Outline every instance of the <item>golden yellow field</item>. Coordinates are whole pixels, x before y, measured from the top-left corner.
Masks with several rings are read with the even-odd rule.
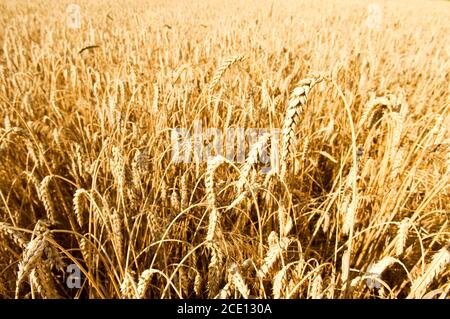
[[[446,1],[180,1],[26,1],[0,1],[0,298],[450,298],[450,2]]]

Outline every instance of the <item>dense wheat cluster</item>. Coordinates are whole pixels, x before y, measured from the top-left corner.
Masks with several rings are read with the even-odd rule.
[[[81,25],[76,29],[67,22],[67,1],[4,1],[0,1],[0,295],[5,298],[450,298],[450,46],[450,3],[445,1],[376,1],[376,6],[366,1],[109,1],[79,1]],[[204,132],[214,127],[227,139],[231,129],[265,133],[241,140],[245,152],[230,158],[210,145],[226,145],[206,134],[193,134],[199,124]],[[174,160],[176,128],[189,132],[185,149],[186,161]],[[207,157],[186,146],[190,143],[212,151]],[[271,153],[269,165],[261,160],[262,153]],[[81,271],[79,277],[70,277],[73,269]]]

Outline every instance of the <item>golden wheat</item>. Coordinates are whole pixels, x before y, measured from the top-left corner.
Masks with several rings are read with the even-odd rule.
[[[448,298],[449,283],[448,259],[450,195],[450,99],[448,64],[449,2],[441,1],[398,0],[377,5],[365,0],[315,2],[287,0],[283,2],[212,0],[207,4],[161,3],[151,8],[142,0],[124,3],[107,0],[80,3],[81,26],[68,25],[64,3],[18,1],[1,3],[0,108],[0,298],[423,298]],[[185,161],[175,161],[174,131],[183,132]],[[68,271],[79,270],[80,287],[69,287]],[[373,7],[378,7],[381,16],[372,15]],[[310,73],[322,69],[324,76]]]

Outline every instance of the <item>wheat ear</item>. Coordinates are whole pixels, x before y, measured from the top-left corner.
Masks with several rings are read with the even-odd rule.
[[[128,270],[129,271],[126,271],[123,279],[120,286],[121,296],[124,299],[129,299],[136,298],[137,296],[137,290],[135,281],[134,277],[134,273]]]
[[[43,265],[39,265],[31,271],[30,276],[30,283],[35,286],[37,290],[42,297],[46,299],[56,299],[60,298],[57,292],[54,281],[49,274],[51,270],[47,266]]]
[[[268,240],[269,244],[269,248],[266,255],[264,259],[264,263],[262,264],[260,268],[257,272],[257,276],[262,279],[266,276],[280,257],[283,252],[288,246],[290,242],[289,238],[283,237],[279,242],[278,236],[276,232],[272,231],[269,235]]]
[[[236,63],[241,62],[246,59],[246,57],[242,55],[237,55],[235,56],[230,58],[224,61],[220,66],[215,73],[209,86],[209,95],[211,96],[213,92],[214,89],[227,69],[231,67],[232,65]]]
[[[311,89],[318,83],[322,82],[324,78],[320,75],[314,75],[299,82],[298,86],[292,91],[289,103],[283,123],[282,136],[281,172],[282,179],[284,178],[286,173],[289,158],[294,152],[294,148],[296,137],[298,123],[307,103],[307,97]]]
[[[396,238],[395,244],[395,248],[396,256],[400,256],[403,252],[405,247],[408,236],[408,231],[410,226],[410,222],[409,218],[404,218],[400,223],[398,227],[398,232]]]
[[[18,298],[20,290],[20,286],[27,275],[28,277],[36,267],[43,264],[51,266],[55,265],[61,267],[62,261],[61,261],[57,251],[47,243],[47,238],[52,238],[48,227],[51,223],[46,220],[38,220],[34,228],[33,234],[36,236],[26,245],[23,253],[23,257],[19,264],[19,268],[16,283],[16,298]]]
[[[242,192],[250,172],[253,167],[258,161],[258,154],[260,154],[266,145],[271,135],[270,133],[265,133],[259,137],[256,143],[252,145],[244,165],[241,172],[239,179],[237,183],[237,194]]]
[[[230,282],[228,282],[219,292],[214,298],[215,299],[226,299],[230,297],[231,295],[231,289],[233,284]]]
[[[217,168],[224,162],[224,158],[220,156],[216,156],[208,160],[206,173],[205,178],[205,183],[207,198],[208,208],[210,211],[208,229],[206,239],[209,243],[212,241],[216,233],[216,229],[218,225],[219,221],[219,212],[216,206],[216,199],[214,187],[214,173]]]
[[[84,224],[84,220],[82,208],[83,204],[82,199],[83,199],[83,195],[89,197],[89,195],[85,189],[81,188],[77,189],[74,195],[73,200],[73,207],[76,218],[78,223],[81,228]]]
[[[427,288],[433,281],[440,274],[447,269],[450,262],[450,244],[440,249],[433,257],[431,262],[427,267],[425,272],[413,282],[410,293],[407,298],[422,298],[425,293]]]
[[[156,81],[153,85],[154,94],[153,99],[152,108],[152,112],[156,114],[158,112],[159,100],[159,87],[157,82]]]
[[[146,293],[150,285],[153,275],[157,273],[158,272],[153,269],[148,269],[143,272],[139,278],[137,286],[137,298],[142,299],[146,298]]]
[[[15,244],[19,246],[21,249],[25,248],[27,244],[24,237],[20,233],[16,231],[11,228],[12,226],[7,224],[7,223],[0,222],[0,235],[11,238]]]
[[[49,190],[49,185],[50,181],[53,176],[49,175],[44,178],[41,183],[39,187],[39,197],[44,205],[45,209],[46,210],[48,219],[53,223],[56,222],[56,213],[51,197]]]
[[[356,196],[356,199],[351,201],[346,207],[344,218],[344,221],[342,230],[344,235],[348,235],[349,234],[352,227],[354,226],[356,213],[357,211],[357,203],[358,199]],[[350,198],[346,198],[347,201]]]
[[[283,297],[285,292],[288,288],[287,281],[287,272],[289,268],[292,264],[289,264],[285,266],[274,276],[273,281],[273,295],[274,299],[279,299]],[[283,287],[284,289],[284,294],[283,291]]]
[[[371,278],[367,283],[368,283],[369,288],[374,288],[380,282],[382,274],[385,270],[396,262],[398,262],[397,258],[392,257],[388,256],[381,259],[381,260],[374,264],[370,265],[367,271]],[[355,283],[350,284],[354,286],[353,287],[357,285],[356,281]]]
[[[344,287],[347,287],[348,276],[350,268],[350,252],[348,249],[343,253],[342,258],[341,265],[342,271],[341,280]]]
[[[224,256],[219,246],[216,243],[210,244],[211,258],[208,268],[208,284],[209,298],[216,296],[219,291],[223,264],[223,260]]]
[[[382,274],[386,269],[397,261],[397,259],[389,256],[381,259],[381,260],[374,264],[369,267],[368,272],[369,273],[377,277],[381,277]]]
[[[248,299],[250,295],[250,291],[244,279],[241,274],[241,272],[238,265],[234,263],[230,266],[229,273],[231,277],[231,281],[235,287],[239,292],[242,296],[243,298]]]
[[[184,210],[188,207],[189,203],[188,190],[187,173],[186,173],[182,175],[180,185],[181,183],[181,201],[180,206],[181,204],[181,209]]]
[[[379,97],[375,97],[371,98],[364,108],[360,120],[358,124],[359,129],[369,129],[375,125],[377,121],[382,117],[384,109],[392,110],[399,107],[400,103],[398,98],[391,94],[387,94],[389,95]]]
[[[322,297],[322,292],[323,280],[321,275],[319,274],[317,274],[314,278],[311,289],[311,298],[314,299],[321,299]]]
[[[112,238],[115,245],[115,251],[117,255],[117,257],[119,261],[123,261],[124,257],[124,252],[123,254],[124,247],[124,243],[122,231],[122,220],[118,212],[114,211],[113,212],[110,217],[111,219]]]
[[[24,255],[22,260],[19,264],[19,270],[17,275],[16,286],[16,298],[20,297],[19,296],[20,286],[26,276],[30,274],[32,270],[38,266],[43,255],[44,251],[44,247],[45,243],[42,237],[37,237],[37,238],[29,242],[24,251]]]

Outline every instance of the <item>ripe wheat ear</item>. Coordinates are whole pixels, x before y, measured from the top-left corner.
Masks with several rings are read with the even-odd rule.
[[[309,93],[314,86],[324,80],[323,75],[313,75],[301,81],[300,81],[297,87],[292,91],[288,107],[283,121],[282,138],[281,170],[281,175],[283,179],[286,175],[289,158],[294,152],[294,147],[296,139],[297,128],[300,120],[300,117],[304,112],[307,102],[307,98]]]

